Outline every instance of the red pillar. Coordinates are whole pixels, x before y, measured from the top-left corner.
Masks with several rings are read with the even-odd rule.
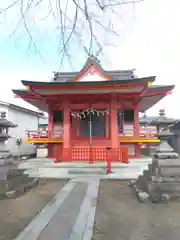
[[[51,138],[53,129],[53,114],[52,109],[50,104],[48,107],[48,138]]]
[[[68,148],[72,147],[70,145],[70,112],[69,103],[67,99],[64,103],[64,148]]]
[[[141,152],[141,145],[137,143],[135,146],[135,157],[140,158]]]
[[[140,132],[139,117],[139,104],[135,106],[134,111],[134,136],[136,137],[140,137]]]
[[[111,140],[112,148],[118,148],[120,147],[120,143],[118,133],[118,127],[117,110],[117,100],[114,98],[112,98],[111,103],[110,114],[111,112],[110,116],[110,120],[111,126],[110,125],[111,136]]]
[[[134,134],[135,138],[138,138],[136,139],[140,138],[140,131],[139,116],[139,104],[137,104],[134,109]],[[140,144],[136,144],[135,147],[135,156],[139,158],[140,156]]]
[[[52,138],[53,126],[53,114],[52,109],[50,103],[48,106],[48,139],[51,139]],[[52,157],[52,153],[53,145],[50,143],[48,143],[48,156],[49,158]]]

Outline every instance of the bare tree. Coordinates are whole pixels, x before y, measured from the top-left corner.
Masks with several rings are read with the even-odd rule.
[[[5,6],[0,8],[0,15],[6,16],[10,11],[12,15],[16,10],[16,17],[18,13],[18,21],[12,31],[11,36],[16,34],[19,28],[23,28],[28,36],[29,42],[28,50],[31,46],[42,59],[43,58],[39,49],[36,43],[35,37],[32,30],[34,26],[42,26],[43,24],[44,29],[48,29],[48,24],[51,23],[50,31],[52,31],[52,27],[58,34],[58,42],[59,54],[61,58],[61,65],[66,56],[70,62],[72,54],[74,54],[73,47],[78,44],[82,50],[84,50],[87,55],[98,55],[103,52],[105,46],[113,46],[114,40],[120,36],[121,22],[121,16],[127,5],[134,7],[135,4],[144,0],[10,0],[3,0]]]

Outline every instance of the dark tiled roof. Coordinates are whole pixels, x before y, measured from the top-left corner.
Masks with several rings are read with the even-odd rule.
[[[52,81],[60,82],[73,81],[80,73],[85,71],[91,66],[93,66],[100,70],[100,71],[105,75],[103,76],[112,77],[112,80],[118,80],[131,79],[135,78],[134,74],[134,70],[111,70],[109,71],[105,70],[102,68],[98,59],[94,57],[89,57],[86,61],[82,69],[78,72],[55,72],[54,75],[54,79],[53,77]]]
[[[26,86],[62,86],[102,86],[102,85],[104,86],[120,84],[131,84],[142,83],[146,83],[150,81],[152,81],[152,83],[155,79],[155,76],[152,76],[148,77],[142,78],[124,79],[123,81],[121,80],[116,80],[100,81],[88,82],[90,81],[84,82],[73,82],[69,81],[65,82],[60,82],[56,81],[52,82],[42,82],[32,81],[22,80],[22,84]]]
[[[52,81],[61,82],[71,81],[75,78],[78,73],[79,72],[55,72],[54,75],[54,79],[53,77]]]

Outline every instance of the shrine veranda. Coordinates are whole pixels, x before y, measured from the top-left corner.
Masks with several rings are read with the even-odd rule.
[[[150,133],[142,134],[139,123],[139,113],[144,112],[158,102],[174,88],[174,85],[166,86],[157,86],[153,84],[155,80],[155,76],[150,76],[142,78],[135,77],[133,70],[116,70],[107,71],[102,68],[99,61],[93,57],[89,57],[84,66],[79,72],[55,72],[53,80],[46,82],[39,82],[23,80],[22,83],[26,88],[25,90],[12,90],[16,95],[39,109],[48,113],[48,129],[43,133],[34,129],[29,129],[26,141],[30,143],[39,144],[47,143],[48,149],[48,158],[56,158],[56,162],[63,161],[107,161],[107,150],[111,151],[112,161],[123,161],[132,157],[136,158],[140,157],[140,148],[141,144],[152,144],[160,141],[154,134]]]

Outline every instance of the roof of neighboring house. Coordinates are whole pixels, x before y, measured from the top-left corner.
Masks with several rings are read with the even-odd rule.
[[[6,106],[15,110],[17,110],[23,112],[39,117],[43,117],[44,115],[43,113],[36,111],[25,108],[11,103],[0,101],[0,105],[2,106]]]

